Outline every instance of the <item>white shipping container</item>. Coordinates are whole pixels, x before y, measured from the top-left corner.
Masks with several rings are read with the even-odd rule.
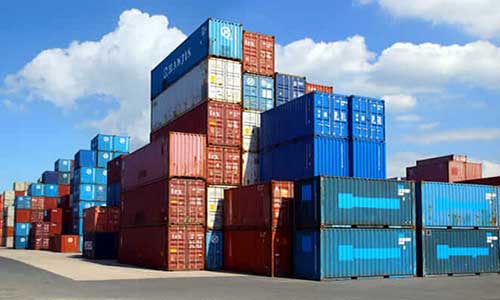
[[[260,182],[260,178],[259,174],[260,172],[259,153],[251,152],[246,152],[242,154],[242,185],[248,185],[255,184]]]
[[[241,73],[241,62],[217,58],[208,58],[199,64],[170,86],[158,96],[152,100],[151,107],[151,130],[155,131],[168,123],[178,116],[188,111],[204,101],[208,99],[225,102],[234,103],[241,103],[242,94],[241,87],[242,76]]]
[[[207,229],[212,230],[222,230],[224,225],[224,190],[234,188],[233,186],[207,186]]]
[[[28,182],[14,182],[13,187],[14,191],[27,191],[29,184]]]
[[[261,120],[261,116],[259,112],[251,111],[244,111],[242,114],[242,150],[248,152],[259,152],[259,137]]]
[[[3,200],[6,201],[10,201],[8,200],[14,201],[15,197],[15,192],[10,190],[7,190],[3,192]]]
[[[9,248],[13,248],[14,246],[14,237],[5,237],[5,247]]]

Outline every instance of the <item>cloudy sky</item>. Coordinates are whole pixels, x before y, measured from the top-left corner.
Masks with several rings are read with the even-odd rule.
[[[311,81],[334,85],[335,92],[383,97],[387,101],[388,171],[390,176],[404,176],[404,167],[423,157],[453,153],[465,154],[475,160],[484,161],[486,175],[500,174],[500,1],[494,0],[369,0],[307,1],[307,5],[295,6],[284,0],[228,1],[147,1],[80,1],[76,3],[56,1],[3,1],[0,5],[0,54],[3,58],[0,67],[0,190],[10,187],[13,180],[34,180],[58,158],[71,158],[78,149],[89,148],[89,140],[98,132],[128,134],[132,136],[135,149],[146,142],[149,129],[149,71],[209,16],[242,23],[246,29],[275,35],[277,44],[276,62],[278,71],[305,75]]]

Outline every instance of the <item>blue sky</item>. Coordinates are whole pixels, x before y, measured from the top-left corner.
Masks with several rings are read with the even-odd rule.
[[[88,148],[90,139],[99,131],[132,135],[135,148],[145,142],[149,128],[149,70],[165,56],[187,35],[208,17],[221,18],[242,23],[246,29],[275,35],[277,44],[277,69],[283,71],[304,74],[312,81],[333,84],[336,92],[384,97],[388,107],[388,158],[390,175],[403,175],[403,167],[418,158],[449,153],[464,153],[477,160],[484,160],[487,174],[500,174],[500,128],[498,121],[500,86],[500,5],[484,0],[479,0],[469,7],[469,1],[457,0],[453,8],[444,0],[401,1],[391,0],[368,0],[310,1],[294,5],[289,1],[186,1],[77,1],[31,1],[1,2],[0,7],[0,54],[4,59],[0,65],[0,161],[0,190],[10,188],[13,180],[34,180],[58,158],[71,158],[78,149]]]

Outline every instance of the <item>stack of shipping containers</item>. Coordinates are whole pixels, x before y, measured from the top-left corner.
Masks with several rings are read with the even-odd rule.
[[[151,78],[151,142],[167,138],[172,131],[197,133],[206,135],[207,191],[206,219],[207,241],[207,268],[218,269],[221,265],[210,253],[218,252],[217,248],[222,247],[223,201],[223,193],[225,189],[240,185],[241,181],[242,89],[242,25],[213,19],[208,19],[152,71]]]
[[[292,75],[280,73],[275,73],[275,85],[274,89],[275,95],[275,107],[282,105],[302,96],[306,93],[306,78],[302,76]]]
[[[479,179],[482,178],[482,163],[477,163],[469,162],[467,156],[454,154],[445,156],[426,159],[417,161],[416,166],[408,167],[406,171],[408,180],[446,182],[459,182],[469,180]]]
[[[6,190],[3,194],[3,234],[2,245],[6,247],[12,248],[14,245],[14,237],[15,215],[15,206],[14,208],[15,200],[15,191],[11,190]]]
[[[425,276],[436,275],[472,274],[494,272],[500,272],[499,259],[498,222],[498,199],[499,191],[497,187],[483,185],[463,184],[453,184],[437,182],[422,182],[417,184],[417,230],[419,246],[418,261],[418,267],[419,275]]]
[[[98,206],[85,209],[83,215],[83,231],[84,235],[83,252],[83,257],[94,259],[116,259],[118,252],[118,241],[120,225],[120,208],[116,206],[110,206],[106,207]]]
[[[14,248],[19,249],[28,249],[29,244],[30,224],[32,220],[32,216],[31,205],[32,200],[30,196],[16,196],[15,201],[15,214],[14,237]],[[33,216],[37,216],[36,212]]]

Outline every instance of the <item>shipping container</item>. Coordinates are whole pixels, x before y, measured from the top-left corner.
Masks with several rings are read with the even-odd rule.
[[[70,185],[59,185],[58,188],[58,197],[63,197],[61,196],[69,195],[71,191],[71,189]],[[46,198],[50,198],[50,197],[46,197]],[[56,198],[54,197],[52,197],[52,198]]]
[[[42,175],[42,183],[47,184],[53,184],[57,185],[58,183],[58,172],[54,171],[44,171]]]
[[[321,92],[333,94],[333,86],[328,86],[314,83],[306,82],[306,94],[313,92]]]
[[[113,137],[112,135],[98,134],[91,140],[91,150],[96,151],[103,151],[110,152],[114,150],[113,147]]]
[[[204,134],[207,138],[207,143],[210,145],[233,146],[238,147],[241,145],[241,133],[242,129],[241,122],[242,118],[241,113],[241,107],[235,104],[213,101],[205,101],[190,111],[182,115],[167,125],[151,133],[151,140],[155,141],[159,139],[167,137],[169,133],[174,131],[181,132]]]
[[[14,205],[16,209],[30,209],[31,207],[32,198],[29,196],[18,196],[15,198],[15,202]]]
[[[241,181],[241,153],[240,148],[216,146],[207,146],[207,184],[212,185],[239,185]]]
[[[130,151],[130,137],[128,136],[114,136],[113,139],[113,151],[116,153],[114,154],[119,153],[119,155],[128,154]]]
[[[384,100],[360,96],[349,96],[349,102],[350,134],[352,138],[359,139],[367,139],[375,141],[385,141],[385,105]]]
[[[80,239],[78,235],[57,235],[50,238],[50,249],[55,252],[69,253],[73,253],[82,252],[80,251],[79,250],[79,243]]]
[[[249,31],[243,31],[243,45],[242,49],[243,53],[243,61],[242,66],[243,72],[245,72],[267,76],[273,76],[275,72],[275,40],[274,36],[251,32]]]
[[[129,264],[158,269],[171,271],[204,270],[205,236],[204,227],[199,225],[167,226],[163,225],[161,226],[136,227],[122,228],[120,232],[119,245],[119,262]]]
[[[205,263],[205,268],[208,270],[219,270],[223,268],[223,262],[224,250],[223,241],[224,235],[222,231],[207,231],[206,236],[206,240]]]
[[[63,219],[62,218],[63,214],[63,210],[60,208],[56,208],[52,209],[49,209],[45,210],[44,215],[44,221],[49,222],[62,223]]]
[[[473,179],[460,182],[459,183],[473,184],[484,185],[488,185],[500,187],[500,176],[496,177],[492,177],[476,179]]]
[[[442,163],[446,163],[452,161],[467,162],[468,160],[466,155],[462,155],[452,154],[451,155],[447,155],[438,157],[429,158],[418,160],[417,161],[417,166],[428,165],[433,165]]]
[[[246,273],[276,277],[285,277],[290,275],[292,270],[292,237],[291,230],[224,230],[224,256],[223,261],[224,265],[224,269],[229,271]]]
[[[431,229],[427,228],[418,233],[421,234],[421,244],[418,248],[420,253],[418,257],[419,265],[418,274],[424,276],[435,275],[500,272],[499,257],[499,243],[498,239],[499,235],[498,230],[436,229]]]
[[[386,178],[386,146],[385,142],[360,139],[350,139],[350,144],[349,148],[351,152],[349,156],[350,162],[350,176],[353,177],[367,178],[384,179]]]
[[[31,215],[32,211],[29,209],[16,209],[15,217],[15,221],[17,224],[30,223],[31,221]]]
[[[29,241],[28,236],[15,236],[14,241],[14,248],[17,249],[28,249],[29,247]]]
[[[294,189],[294,182],[284,181],[271,181],[269,182],[226,190],[224,197],[224,227],[226,230],[242,228],[245,229],[285,229],[292,227]]]
[[[305,93],[306,78],[304,77],[293,75],[283,74],[279,73],[275,73],[275,107],[282,105],[304,95]]]
[[[211,185],[207,187],[207,209],[206,213],[207,225],[207,229],[212,230],[222,230],[224,226],[224,191],[235,187],[231,186],[217,186]]]
[[[312,136],[297,140],[293,142],[285,143],[266,151],[261,151],[259,161],[261,166],[260,171],[260,181],[268,181],[273,179],[280,180],[294,180],[308,178],[320,175],[335,176],[348,176],[350,171],[349,168],[349,143],[347,139],[341,139],[318,136],[314,137]]]
[[[260,149],[267,149],[280,144],[300,138],[317,135],[318,136],[337,138],[346,138],[349,136],[348,131],[348,98],[342,95],[314,92],[301,97],[284,105],[275,108],[266,112],[262,113],[261,119],[260,142]]]
[[[16,191],[26,191],[28,188],[30,184],[29,182],[14,182],[13,185],[13,190]],[[8,190],[7,192],[9,192]]]
[[[71,173],[69,172],[58,172],[58,177],[57,184],[62,185],[69,185],[71,181]]]
[[[456,184],[433,182],[423,182],[417,184],[417,215],[421,217],[417,219],[417,225],[425,227],[483,227],[485,228],[498,226],[498,199],[499,191],[497,187],[480,185]]]
[[[43,184],[31,184],[29,187],[28,191],[28,195],[33,196],[41,196],[39,197],[45,196],[45,185]]]
[[[123,193],[121,207],[122,226],[146,226],[166,224],[192,224],[205,225],[206,195],[206,186],[204,180],[196,179],[175,178],[170,180],[165,179],[133,189]]]
[[[125,157],[125,155],[120,155],[120,156],[114,159],[108,163],[107,170],[108,171],[107,175],[108,185],[112,183],[116,183],[121,181],[122,163]]]
[[[107,168],[107,163],[113,159],[113,154],[112,152],[96,151],[96,158],[97,162],[96,166],[99,168]]]
[[[411,229],[364,229],[342,228],[326,228],[322,229],[312,229],[296,230],[294,234],[293,261],[294,277],[315,280],[382,276],[416,276],[416,246],[415,231]]]
[[[295,228],[316,228],[330,226],[415,226],[416,222],[415,209],[415,184],[410,181],[364,179],[344,177],[331,177],[319,176],[314,178],[297,181],[295,188]]]
[[[244,111],[242,114],[242,150],[245,152],[259,152],[259,138],[261,123],[261,115],[259,112],[249,111]]]
[[[260,163],[259,161],[260,157],[259,153],[248,152],[244,152],[242,155],[242,166],[241,170],[242,174],[242,178],[241,185],[248,185],[255,184],[260,182]]]
[[[43,209],[49,209],[58,208],[60,203],[60,199],[62,198],[52,197],[43,197]]]
[[[243,110],[262,111],[266,111],[272,109],[274,106],[274,79],[271,77],[263,76],[252,74],[245,73],[243,76]]]
[[[437,163],[431,164],[431,162],[415,166],[417,167],[407,168],[407,178],[413,180],[420,181],[424,180],[428,181],[449,182],[458,182],[470,179],[478,179],[482,177],[482,164],[458,161],[449,161],[447,162]]]
[[[58,172],[70,172],[72,171],[73,161],[69,159],[58,159],[54,164],[54,170]]]
[[[121,196],[121,186],[120,182],[115,182],[117,183],[108,183],[107,188],[107,198],[106,200],[107,206],[120,206]]]
[[[205,135],[173,132],[170,132],[167,140],[161,140],[153,142],[136,151],[125,157],[122,163],[122,180],[121,187],[125,191],[163,179],[170,177],[181,177],[206,178],[206,139]]]
[[[185,75],[191,69],[208,56],[221,57],[238,60],[242,60],[242,25],[215,19],[208,19],[161,62],[151,72],[151,100],[158,95],[177,80]]]
[[[105,168],[95,168],[94,170],[95,178],[94,183],[97,184],[102,185],[106,185],[107,183],[107,169]]]
[[[74,161],[74,167],[77,169],[84,167],[88,167],[93,168],[97,165],[97,154],[95,151],[87,150],[80,150],[75,154]]]
[[[31,209],[34,210],[42,210],[46,209],[44,207],[45,198],[47,197],[31,197]]]
[[[118,256],[118,232],[94,232],[84,234],[83,255],[84,258],[95,259],[116,259]]]
[[[29,236],[30,228],[30,222],[17,222],[15,223],[14,234],[16,236],[25,236],[25,237]]]
[[[239,106],[241,102],[241,65],[239,62],[215,58],[209,58],[201,63],[154,99],[151,103],[151,130],[155,131],[168,124],[180,116],[207,100],[211,100],[219,102],[234,104]]]
[[[30,214],[30,223],[39,222],[43,222],[44,218],[44,211],[42,210],[37,211],[33,210],[32,210]]]

